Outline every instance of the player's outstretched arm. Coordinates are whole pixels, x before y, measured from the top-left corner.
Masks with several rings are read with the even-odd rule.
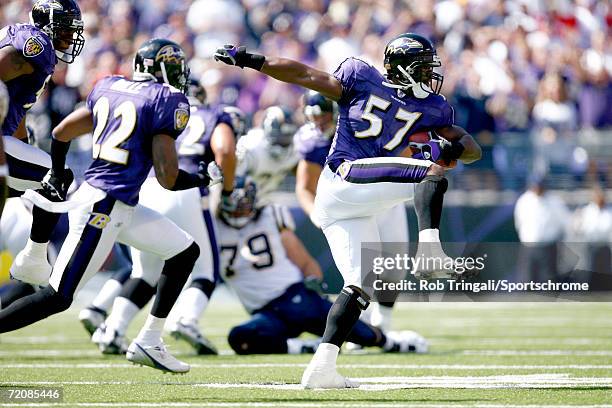
[[[246,47],[229,45],[225,45],[223,48],[219,48],[215,54],[215,59],[226,64],[238,66],[242,68],[246,67],[258,70],[280,81],[295,84],[319,92],[328,98],[338,102],[342,95],[342,87],[339,81],[333,76],[328,73],[321,71],[297,61],[286,58],[266,57],[262,55],[250,53],[246,51]]]
[[[281,241],[289,259],[293,263],[300,269],[305,278],[309,277],[313,277],[320,280],[324,277],[319,265],[313,257],[308,252],[302,243],[292,230],[288,229],[283,229],[281,233]]]
[[[74,139],[85,134],[93,132],[93,118],[91,113],[87,107],[84,106],[77,109],[71,113],[58,124],[52,131],[53,138],[62,142],[69,142]]]
[[[462,150],[461,154],[457,158],[467,164],[480,160],[482,153],[481,148],[471,135],[462,128],[454,125],[448,127],[436,129],[436,133],[440,136],[454,144],[457,147]]]

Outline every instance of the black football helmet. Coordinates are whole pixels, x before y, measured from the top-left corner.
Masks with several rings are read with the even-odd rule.
[[[337,118],[337,107],[335,103],[318,92],[309,89],[303,96],[303,109],[304,115],[307,121],[322,130],[327,136],[331,136],[335,129],[333,125]],[[331,116],[323,116],[326,114],[331,114]]]
[[[53,43],[57,58],[67,63],[72,63],[81,52],[85,42],[83,35],[83,23],[80,9],[75,0],[36,0],[30,12],[30,20],[31,24],[38,28],[49,36]]]
[[[289,113],[284,111],[280,106],[272,106],[266,109],[262,126],[265,137],[269,140],[271,145],[275,146],[279,146],[283,148],[289,147],[292,143],[294,135],[298,128],[291,122],[291,118]]]
[[[257,213],[256,200],[257,189],[255,184],[249,177],[237,177],[234,184],[234,189],[231,194],[232,201],[235,203],[235,208],[231,211],[220,211],[219,215],[225,223],[234,228],[240,229],[247,225]]]
[[[134,58],[133,68],[134,72],[134,80],[140,80],[153,79],[159,83],[165,83],[178,89],[182,92],[187,93],[189,70],[186,65],[186,58],[183,50],[179,45],[172,41],[160,38],[155,38],[147,41],[139,47]]]
[[[443,81],[443,75],[434,72],[433,68],[441,66],[441,62],[432,43],[426,38],[420,35],[412,33],[405,33],[394,38],[387,44],[384,54],[384,66],[386,70],[386,77],[389,82],[384,85],[408,91],[410,89],[416,98],[426,98],[430,93],[439,94]]]
[[[188,82],[187,91],[188,100],[192,106],[197,105],[206,104],[207,95],[206,91],[199,81],[193,78],[189,78]]]
[[[240,108],[233,106],[224,106],[223,111],[231,117],[232,126],[236,138],[246,134],[247,128],[247,118],[244,112]]]
[[[333,101],[327,98],[317,91],[309,90],[303,95],[304,113],[305,117],[309,120],[312,120],[312,117],[321,115],[324,113],[335,113],[336,109]]]

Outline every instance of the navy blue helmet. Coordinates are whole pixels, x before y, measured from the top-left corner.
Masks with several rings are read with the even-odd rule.
[[[167,39],[155,38],[147,41],[139,47],[134,58],[133,66],[135,79],[142,79],[151,78],[160,83],[166,83],[178,89],[184,93],[187,92],[189,72],[186,63],[186,58],[183,49],[176,43]]]
[[[57,58],[67,63],[72,63],[81,52],[85,41],[83,35],[83,23],[80,9],[77,3],[73,0],[37,0],[33,5],[30,14],[30,20],[31,24],[38,28],[49,36],[53,43],[56,53]]]
[[[443,75],[434,72],[433,68],[441,66],[441,62],[432,43],[426,38],[420,35],[412,33],[405,33],[394,38],[387,44],[384,54],[384,66],[386,70],[386,78],[391,83],[386,85],[405,90],[412,90],[415,97],[424,98],[431,93],[439,94],[443,81]]]

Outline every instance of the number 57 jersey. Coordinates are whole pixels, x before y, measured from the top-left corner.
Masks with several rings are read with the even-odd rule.
[[[347,58],[334,73],[334,77],[341,83],[343,90],[341,98],[338,102],[339,108],[339,117],[336,132],[327,161],[334,170],[344,161],[351,161],[364,158],[398,156],[408,145],[408,136],[414,133],[453,125],[453,110],[444,97],[436,94],[429,94],[425,99],[419,99],[402,91],[383,85],[387,81],[378,70],[361,60],[354,58]]]
[[[112,76],[100,80],[87,98],[87,106],[94,116],[93,149],[93,162],[85,173],[87,183],[106,192],[110,196],[131,206],[137,205],[140,189],[153,165],[151,149],[153,136],[160,134],[166,134],[176,139],[185,128],[190,116],[189,104],[184,94],[167,84],[160,84],[153,81],[132,81],[119,76]]]

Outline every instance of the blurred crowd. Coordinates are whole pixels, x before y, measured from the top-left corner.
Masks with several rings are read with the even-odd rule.
[[[383,52],[387,40],[402,32],[413,31],[433,38],[443,63],[442,72],[445,76],[442,92],[456,109],[456,123],[471,132],[485,148],[485,157],[474,180],[494,188],[521,188],[523,184],[503,181],[508,174],[564,172],[583,182],[598,182],[608,185],[612,176],[612,156],[593,154],[580,146],[578,134],[603,134],[612,127],[612,46],[609,35],[612,24],[612,3],[604,0],[352,0],[79,0],[85,25],[86,44],[82,55],[73,65],[58,67],[46,98],[35,109],[31,125],[39,135],[47,136],[50,128],[84,99],[96,80],[110,74],[130,75],[132,57],[136,48],[150,36],[167,37],[181,44],[191,58],[190,67],[195,77],[203,81],[211,101],[237,105],[251,117],[269,105],[280,105],[296,110],[303,90],[270,79],[254,71],[233,69],[214,62],[211,56],[217,47],[226,43],[241,43],[266,55],[290,57],[331,72],[348,56],[358,56],[382,70]],[[1,0],[0,25],[27,21],[31,0]],[[495,176],[488,182],[486,169]],[[612,133],[608,133],[608,141],[612,148]],[[514,155],[529,157],[526,162]]]

